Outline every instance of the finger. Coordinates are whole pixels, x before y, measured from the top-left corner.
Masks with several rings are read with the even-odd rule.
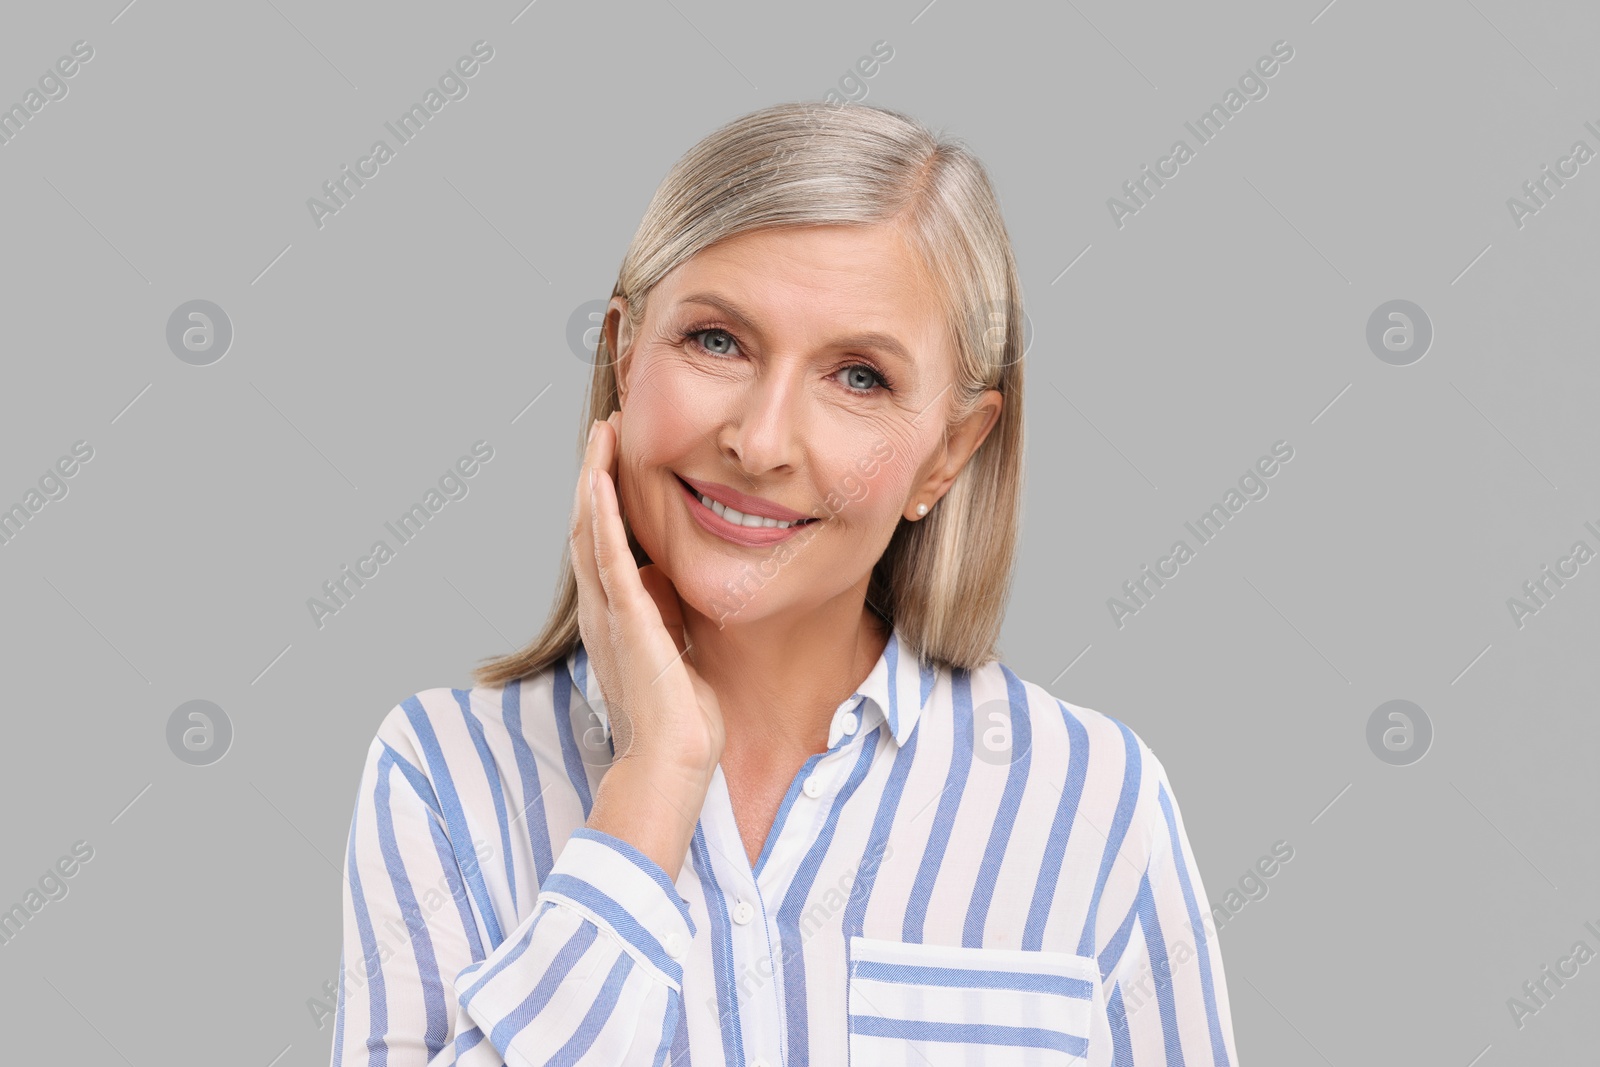
[[[594,420],[591,424],[588,440],[580,461],[579,475],[574,487],[573,501],[569,522],[569,539],[589,524],[588,502],[589,498],[588,472],[595,454],[595,438],[598,434],[599,420]]]
[[[606,443],[602,444],[595,458],[595,466],[598,471],[594,491],[594,525],[595,559],[600,579],[612,610],[619,614],[636,612],[648,602],[649,596],[643,585],[623,528],[615,485],[608,470],[613,429],[608,425],[597,432],[597,437],[606,435]]]
[[[619,488],[618,496],[619,504],[618,511],[620,516],[620,466],[621,444],[620,438],[621,428],[621,409],[610,414],[605,422],[612,427],[612,436],[610,440],[610,456],[605,464],[605,468],[611,475],[614,486]]]
[[[595,471],[594,491],[590,500],[590,536],[594,541],[594,565],[611,611],[621,612],[629,606],[630,596],[627,587],[627,571],[633,569],[637,585],[638,566],[634,562],[634,552],[627,547],[627,536],[622,531],[622,520],[616,495],[616,484],[611,477],[611,423],[595,427],[594,453],[590,454],[590,469]]]
[[[580,461],[580,467],[574,487],[572,507],[569,522],[569,539],[575,537],[589,525],[589,492],[588,475],[594,450],[594,434],[598,432],[598,422],[591,423],[591,431],[589,439]]]
[[[587,598],[604,600],[604,593],[596,568],[589,478],[596,446],[595,439],[601,433],[597,421],[585,452],[575,488],[571,523],[569,529],[569,557],[580,591],[580,605]]]

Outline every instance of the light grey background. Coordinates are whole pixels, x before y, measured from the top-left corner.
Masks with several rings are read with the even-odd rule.
[[[95,855],[0,953],[8,1060],[148,1064],[323,1065],[333,1036],[308,1006],[339,966],[341,858],[363,757],[381,716],[418,689],[467,683],[474,662],[524,643],[545,618],[564,536],[587,366],[566,343],[573,309],[606,294],[647,199],[675,157],[726,119],[775,101],[823,97],[879,39],[894,48],[865,95],[964,138],[992,170],[1015,243],[1036,338],[1028,356],[1027,525],[1002,651],[1019,675],[1128,722],[1167,763],[1214,901],[1281,839],[1296,855],[1221,932],[1240,1058],[1247,1064],[1592,1063],[1600,962],[1590,962],[1519,1029],[1505,1003],[1600,924],[1595,711],[1600,562],[1590,563],[1519,629],[1506,601],[1600,523],[1595,344],[1600,162],[1590,162],[1519,229],[1506,202],[1600,122],[1594,7],[1485,0],[1197,5],[894,3],[580,5],[551,0],[421,6],[111,1],[7,7],[0,43],[0,105],[16,101],[80,39],[95,55],[0,153],[4,402],[0,407],[0,507],[14,504],[79,439],[93,457],[0,553],[6,821],[0,907],[10,908],[80,839]],[[495,50],[470,85],[320,230],[305,205],[480,38]],[[426,529],[319,630],[305,604],[481,438],[495,455]],[[1225,530],[1119,630],[1105,603],[1281,439],[1295,455]],[[1160,156],[1279,39],[1295,56],[1147,205],[1117,228],[1106,201]],[[168,316],[192,299],[213,300],[232,319],[232,349],[211,366],[182,363],[165,342]],[[1436,331],[1425,359],[1392,367],[1367,348],[1367,316],[1392,298],[1420,304]],[[1367,748],[1368,715],[1395,697],[1421,705],[1436,733],[1421,762],[1391,767]],[[221,761],[192,767],[167,748],[168,716],[194,698],[223,707],[235,734]]]

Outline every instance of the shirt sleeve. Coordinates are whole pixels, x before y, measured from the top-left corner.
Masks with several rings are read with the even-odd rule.
[[[1105,993],[1114,1067],[1175,1063],[1236,1067],[1237,1059],[1220,947],[1213,927],[1208,926],[1209,904],[1165,768],[1147,749],[1144,755],[1155,783],[1151,852],[1130,916],[1130,930],[1125,949],[1107,980]]]
[[[696,931],[688,907],[661,868],[627,841],[581,826],[563,846],[526,917],[493,946],[497,929],[473,842],[452,841],[449,826],[463,824],[444,811],[427,777],[400,744],[391,747],[380,730],[365,765],[349,836],[343,894],[343,943],[331,1067],[416,1067],[457,1064],[467,1067],[517,1067],[554,1062],[631,1067],[659,1067],[673,1042],[682,1012],[682,959]]]

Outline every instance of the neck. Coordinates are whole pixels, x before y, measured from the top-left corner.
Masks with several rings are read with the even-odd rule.
[[[833,714],[869,674],[889,641],[889,627],[857,597],[831,602],[806,615],[781,614],[747,622],[727,621],[724,626],[684,605],[688,659],[717,693],[726,728],[727,748],[742,758],[758,752],[761,759],[788,760],[827,750],[827,735]]]

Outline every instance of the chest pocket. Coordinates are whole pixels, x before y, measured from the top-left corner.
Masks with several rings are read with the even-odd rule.
[[[852,936],[847,1004],[851,1067],[1068,1067],[1086,1058],[1099,973],[1094,959],[1061,952],[914,944]]]

